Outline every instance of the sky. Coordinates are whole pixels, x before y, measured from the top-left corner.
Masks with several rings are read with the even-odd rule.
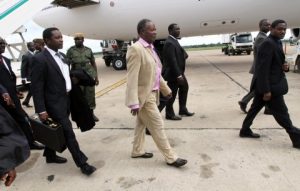
[[[197,45],[215,43],[221,43],[222,41],[222,35],[208,35],[210,36],[206,36],[186,37],[188,38],[183,37],[180,41],[180,44],[184,46],[193,45]],[[24,25],[27,30],[23,35],[25,39],[27,42],[31,41],[35,38],[42,38],[42,34],[43,28],[38,25],[32,21],[30,21],[25,24]],[[84,45],[90,47],[93,51],[94,52],[100,52],[101,50],[100,44],[101,40],[95,40],[85,39]],[[66,52],[68,48],[74,45],[74,42],[73,37],[65,36],[63,37],[64,41],[64,46],[62,50],[62,52]],[[9,43],[13,43],[20,42],[21,40],[19,36],[15,34],[8,37],[6,40]],[[287,31],[285,38],[289,38],[291,36],[289,31]],[[255,37],[257,34],[257,32],[252,32],[252,36]],[[10,57],[7,51],[5,54],[6,56]]]

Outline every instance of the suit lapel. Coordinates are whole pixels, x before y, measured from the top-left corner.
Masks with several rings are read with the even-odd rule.
[[[49,62],[49,65],[52,67],[63,77],[63,75],[58,65],[50,53],[46,48],[44,51],[45,58],[46,57]]]
[[[11,68],[10,60],[4,57],[3,56],[4,61],[6,64],[8,68],[8,70],[6,67],[3,62],[3,65],[2,63],[0,67],[2,67],[2,71],[3,70],[10,76],[14,77],[15,75]]]

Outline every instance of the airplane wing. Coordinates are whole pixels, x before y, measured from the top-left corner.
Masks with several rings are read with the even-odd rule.
[[[0,0],[0,35],[3,39],[4,38],[11,34],[27,21],[31,20],[32,17],[43,8],[50,4],[53,0]]]

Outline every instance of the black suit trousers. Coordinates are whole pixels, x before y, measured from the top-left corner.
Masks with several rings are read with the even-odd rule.
[[[69,119],[67,118],[60,118],[62,119],[52,117],[54,121],[62,125],[63,127],[64,136],[65,138],[67,147],[70,152],[75,163],[77,167],[81,167],[88,159],[85,154],[81,151],[78,143],[75,136],[74,132],[72,128],[72,125]],[[51,157],[49,158],[56,156],[55,151],[49,148],[45,147],[44,154],[45,157]]]
[[[285,103],[284,98],[285,97],[281,96],[272,97],[270,101],[267,102],[263,100],[263,95],[259,95],[257,93],[254,97],[253,103],[252,104],[243,123],[241,131],[245,133],[249,132],[254,119],[261,109],[266,105],[271,109],[272,113],[273,116],[278,124],[282,127],[289,133],[293,132],[295,129],[288,113],[288,109]]]
[[[28,90],[27,95],[23,102],[23,103],[28,104],[29,104],[30,99],[32,96],[31,89],[31,85],[29,84],[27,84],[25,85]]]
[[[172,92],[172,97],[166,104],[166,116],[174,116],[175,114],[173,107],[173,104],[176,98],[178,91],[179,103],[179,111],[187,111],[186,104],[187,100],[188,92],[189,87],[188,82],[185,76],[183,75],[184,82],[182,84],[178,84],[178,82],[176,81],[168,81],[167,85],[169,86]]]

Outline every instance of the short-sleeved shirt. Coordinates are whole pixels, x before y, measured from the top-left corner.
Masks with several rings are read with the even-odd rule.
[[[88,74],[95,78],[96,76],[96,72],[92,65],[91,64],[92,61],[96,61],[95,60],[92,50],[89,48],[84,46],[83,48],[77,48],[76,46],[72,46],[67,52],[67,58],[70,60],[71,64],[71,69],[81,69],[85,70]]]

